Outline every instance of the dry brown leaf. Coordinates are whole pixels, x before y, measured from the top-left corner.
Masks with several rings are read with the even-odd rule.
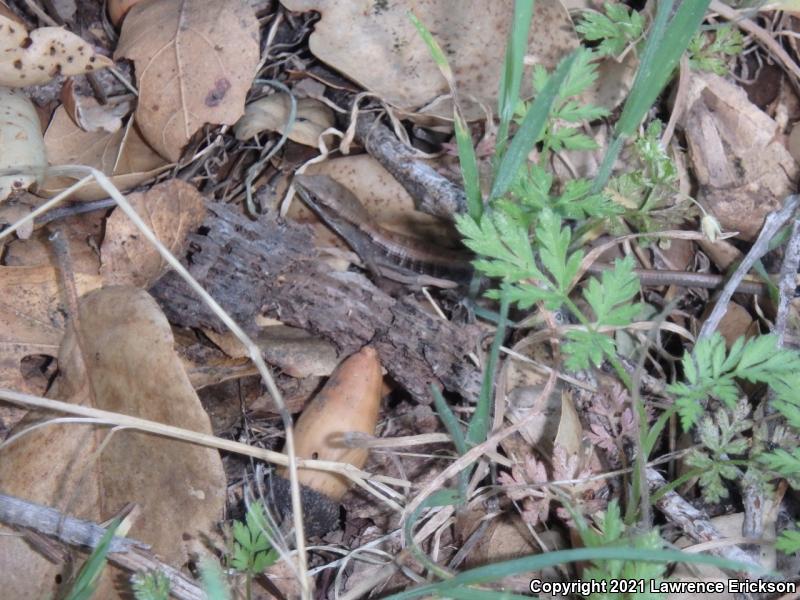
[[[757,235],[767,214],[781,207],[785,197],[795,191],[795,182],[800,171],[797,164],[781,141],[781,133],[775,121],[749,101],[745,91],[736,85],[714,74],[692,72],[687,92],[687,110],[682,121],[695,174],[700,186],[697,200],[706,203],[726,231],[739,231],[741,239],[752,240]]]
[[[41,355],[55,357],[64,332],[65,292],[55,269],[48,265],[29,267],[0,267],[0,387],[36,393],[41,390],[31,389],[20,370],[21,361],[28,356]],[[80,294],[100,287],[100,278],[96,275],[75,273],[75,284]],[[7,426],[11,423],[0,423]]]
[[[554,446],[563,448],[568,455],[575,455],[579,453],[581,449],[584,432],[580,419],[571,397],[568,393],[563,393],[561,399],[562,403],[561,416],[557,433],[554,442]]]
[[[11,11],[3,0],[0,0],[0,15],[8,18],[17,23],[22,23],[18,16],[12,11]]]
[[[59,231],[69,250],[73,271],[94,276],[99,275],[100,260],[97,249],[102,238],[105,216],[101,210],[91,213],[58,220]],[[49,239],[51,232],[48,228],[37,228],[27,240],[17,239],[9,243],[4,255],[5,266],[28,266],[32,267],[44,265],[55,267],[59,266],[53,251],[53,242]],[[39,205],[43,201],[37,198]]]
[[[112,60],[96,53],[89,43],[65,29],[58,27],[42,27],[29,32],[16,21],[0,15],[0,76],[0,85],[22,87],[46,83],[58,75],[76,75],[107,67],[113,64]]]
[[[262,131],[276,131],[283,132],[289,119],[291,105],[288,97],[280,92],[252,102],[246,106],[245,113],[235,126],[236,138],[243,141],[251,138]],[[317,148],[321,133],[334,125],[334,115],[332,109],[314,98],[300,98],[297,102],[295,120],[288,134],[288,138],[298,143]]]
[[[502,514],[492,518],[474,548],[465,559],[463,568],[472,568],[539,553],[544,549],[550,551],[565,549],[569,546],[563,534],[556,529],[537,532],[535,540],[525,523],[515,514]],[[508,592],[528,593],[531,577],[548,581],[557,581],[562,578],[557,568],[550,567],[542,571],[524,573],[505,577],[488,585],[493,589],[501,589]],[[480,524],[488,518],[485,507],[478,504],[457,512],[455,525],[459,540],[463,543],[472,535]]]
[[[143,511],[129,534],[153,546],[153,551],[169,564],[181,568],[192,552],[204,552],[197,535],[211,532],[221,516],[225,498],[225,479],[218,451],[151,435],[125,430],[116,432],[98,457],[94,456],[109,430],[92,425],[65,424],[38,429],[5,449],[0,466],[0,486],[3,492],[54,507],[77,517],[101,522],[129,502],[136,502]],[[94,291],[80,300],[80,318],[69,327],[58,356],[62,375],[58,382],[58,397],[79,403],[210,434],[209,422],[174,351],[170,326],[153,299],[146,292],[130,287],[117,286]],[[0,536],[0,582],[5,596],[17,598],[38,598],[51,596],[60,566],[48,562],[16,536]],[[96,597],[119,598],[109,573]]]
[[[5,200],[13,191],[26,189],[41,178],[47,164],[39,117],[33,104],[23,92],[0,86],[0,169],[17,169],[25,171],[30,170],[30,174],[7,176],[0,177],[0,201]]]
[[[127,199],[165,246],[175,254],[180,255],[188,233],[192,232],[202,224],[206,212],[202,196],[195,187],[181,180],[173,179],[157,185],[145,192],[130,194]],[[105,237],[101,250],[102,265],[101,272],[105,285],[129,284],[147,289],[163,274],[166,264],[156,249],[142,236],[140,231],[122,211],[117,208],[107,220]]]
[[[735,302],[729,302],[725,312],[716,330],[722,335],[725,340],[726,345],[729,349],[738,338],[743,336],[750,337],[758,334],[758,325],[754,320],[747,309],[741,305]],[[705,320],[717,303],[709,303],[706,310],[701,318],[701,322]]]
[[[580,99],[581,103],[589,104],[604,108],[611,112],[617,109],[628,96],[639,64],[638,55],[634,52],[628,52],[621,62],[612,57],[605,57],[598,66],[597,78],[593,84],[582,94]]]
[[[182,149],[197,130],[207,123],[233,125],[243,113],[246,95],[252,82],[259,59],[259,30],[258,21],[251,6],[243,0],[146,0],[135,5],[125,17],[115,57],[125,57],[134,61],[139,91],[139,102],[135,115],[145,138],[162,156],[174,161],[179,160]]]
[[[104,131],[88,132],[79,128],[68,115],[64,107],[60,106],[56,110],[44,137],[48,160],[51,165],[62,165],[75,164],[91,166],[110,176],[113,183],[123,192],[146,181],[170,166],[143,141],[132,118],[125,128],[110,134]],[[74,183],[74,179],[63,177],[47,179],[38,189],[41,195],[52,196]],[[71,198],[79,200],[92,200],[107,197],[107,193],[93,182],[74,193]]]
[[[488,106],[495,106],[509,25],[512,20],[513,4],[511,0],[409,0],[371,4],[368,8],[362,3],[333,0],[281,0],[286,7],[295,11],[318,10],[322,15],[310,39],[310,49],[317,57],[390,103],[405,110],[417,110],[449,91],[426,46],[407,16],[411,10],[433,34],[445,53],[454,73],[461,98],[469,115],[480,118],[484,114],[475,100]],[[538,63],[552,69],[563,56],[577,47],[578,40],[568,14],[558,0],[538,0],[536,4],[528,53]],[[442,103],[428,112],[452,116],[452,110]]]
[[[103,106],[93,97],[79,95],[75,89],[74,79],[70,78],[64,85],[61,92],[61,99],[65,108],[74,122],[83,130],[89,132],[104,131],[108,133],[113,133],[123,127],[122,118],[131,112],[133,107],[131,99],[125,98],[118,102],[108,102]]]

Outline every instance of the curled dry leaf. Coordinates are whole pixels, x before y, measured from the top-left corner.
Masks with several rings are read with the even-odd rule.
[[[223,512],[226,482],[218,451],[130,430],[116,431],[108,441],[108,429],[90,425],[61,424],[33,431],[5,450],[0,466],[0,487],[6,493],[51,506],[80,518],[101,522],[131,501],[143,509],[130,534],[148,544],[166,562],[179,568],[193,552],[206,553],[197,536],[211,532]],[[210,434],[209,421],[175,354],[170,326],[153,299],[146,292],[130,287],[117,286],[94,291],[79,301],[79,317],[72,321],[60,349],[59,364],[62,374],[55,387],[58,398]],[[51,597],[60,566],[49,562],[17,536],[0,536],[0,582],[5,596],[17,598]],[[111,583],[113,573],[107,572],[96,597],[113,599],[121,597]]]
[[[291,102],[285,94],[277,93],[257,100],[247,105],[245,109],[245,113],[235,126],[235,133],[238,140],[246,140],[263,131],[284,131],[289,119]],[[334,114],[330,108],[318,100],[311,98],[301,98],[297,101],[296,118],[289,131],[288,138],[296,142],[308,146],[317,147],[319,138],[323,131],[334,125]]]
[[[452,67],[466,112],[477,119],[484,116],[479,103],[495,107],[501,73],[508,30],[513,14],[513,2],[492,0],[424,0],[372,3],[368,10],[363,3],[332,0],[281,0],[286,7],[295,11],[318,10],[322,15],[310,39],[310,49],[319,58],[388,102],[405,110],[417,110],[449,91],[424,42],[407,16],[411,10],[434,35]],[[537,0],[533,20],[535,33],[530,36],[528,55],[548,68],[553,68],[562,57],[578,46],[578,40],[568,13],[558,0]],[[440,104],[426,112],[452,117],[452,109]],[[358,50],[354,51],[353,40],[358,40]]]
[[[110,176],[113,183],[123,192],[150,179],[168,167],[163,158],[151,149],[141,137],[133,119],[129,120],[125,128],[110,134],[104,131],[88,132],[79,128],[69,116],[63,107],[58,107],[44,136],[48,159],[51,165],[64,165],[75,164],[91,166]],[[73,183],[74,179],[63,177],[47,179],[39,188],[38,192],[45,196],[53,196]],[[75,192],[71,198],[81,200],[93,200],[108,197],[104,190],[93,182]]]
[[[135,5],[126,16],[115,56],[134,60],[140,99],[135,115],[145,138],[161,155],[172,161],[178,161],[184,146],[198,129],[207,123],[233,125],[243,113],[246,95],[252,82],[259,59],[259,29],[257,19],[251,6],[243,0],[146,0]]]
[[[157,185],[145,192],[132,194],[126,198],[165,246],[175,254],[181,255],[187,234],[198,228],[202,223],[205,216],[205,206],[201,195],[195,187],[181,180],[173,179]],[[106,285],[128,284],[147,289],[164,273],[166,265],[159,253],[141,234],[124,212],[116,208],[106,223],[106,234],[101,250],[102,265],[100,271]]]
[[[5,200],[14,190],[23,190],[42,178],[47,162],[39,117],[33,104],[23,92],[0,86],[0,169],[18,169],[23,175],[0,176],[0,201]]]
[[[62,87],[61,98],[65,108],[76,125],[86,132],[104,131],[112,134],[123,126],[122,118],[129,114],[133,107],[130,98],[124,98],[120,101],[109,100],[105,105],[101,105],[96,99],[90,96],[81,96],[75,91],[74,79],[70,78]]]
[[[108,0],[107,4],[107,8],[110,20],[115,26],[119,26],[126,14],[133,6],[142,0]]]
[[[682,119],[694,172],[700,185],[698,200],[705,202],[725,230],[738,231],[742,239],[751,240],[757,236],[766,215],[782,206],[784,198],[795,191],[795,182],[800,172],[798,164],[783,144],[779,125],[750,101],[742,88],[714,74],[693,72],[687,90],[687,109]]]
[[[368,449],[347,447],[342,437],[349,432],[358,432],[373,436],[380,407],[382,377],[380,364],[377,353],[373,348],[366,347],[339,365],[321,391],[305,409],[295,425],[295,450],[298,457],[349,463],[357,468],[363,468],[368,455]],[[348,479],[333,473],[313,470],[299,469],[298,476],[300,483],[338,502],[349,488]],[[285,470],[280,470],[280,475],[287,477]]]
[[[107,67],[113,64],[112,60],[95,52],[89,43],[65,29],[57,27],[43,27],[29,32],[17,22],[4,16],[0,16],[0,85],[19,87],[43,84],[60,75],[76,75]]]

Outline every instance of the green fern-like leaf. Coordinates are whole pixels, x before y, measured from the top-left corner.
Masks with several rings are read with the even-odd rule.
[[[690,42],[687,51],[689,55],[689,65],[694,69],[712,72],[723,77],[728,71],[727,58],[738,55],[742,52],[744,39],[741,33],[731,25],[724,25],[715,29],[714,34],[698,32]],[[713,39],[709,40],[713,34]]]
[[[660,549],[664,547],[664,542],[656,529],[643,534],[636,535],[626,531],[617,501],[612,501],[608,506],[605,516],[595,530],[584,523],[577,524],[579,532],[585,547],[598,547],[624,544],[639,549]],[[612,561],[596,561],[584,571],[584,577],[595,581],[626,580],[660,581],[664,576],[666,565],[639,561]],[[649,593],[649,582],[642,591],[638,589],[628,593],[595,595],[591,596],[608,600],[654,600],[664,595]]]
[[[682,361],[686,383],[678,383],[668,386],[668,391],[675,395],[676,403],[683,427],[687,430],[696,423],[706,401],[710,398],[718,399],[730,408],[734,408],[740,392],[735,379],[744,379],[754,383],[764,383],[784,390],[787,378],[795,378],[800,370],[800,357],[796,352],[778,348],[775,336],[769,335],[756,337],[746,341],[742,337],[733,344],[729,352],[725,352],[725,342],[721,335],[715,334],[698,342],[692,353],[685,354]]]
[[[602,326],[623,326],[629,324],[642,309],[641,304],[631,302],[640,290],[640,283],[634,271],[633,258],[627,257],[616,261],[614,268],[604,272],[599,280],[591,277],[582,294],[594,313],[595,320],[590,329],[572,330],[567,333],[568,342],[564,346],[564,351],[567,356],[566,365],[571,370],[587,369],[590,365],[599,366],[604,358],[613,356],[616,351],[612,338],[597,331]]]
[[[263,505],[259,502],[253,502],[248,507],[244,522],[236,520],[233,524],[233,551],[229,560],[232,567],[238,571],[254,574],[261,572],[276,561],[278,557],[277,551],[272,547],[270,530],[266,517]]]
[[[644,19],[641,14],[633,10],[629,11],[623,3],[605,3],[604,8],[605,14],[594,11],[587,12],[575,29],[588,41],[600,42],[597,49],[598,53],[615,56],[619,55],[630,44],[641,38],[644,27]]]

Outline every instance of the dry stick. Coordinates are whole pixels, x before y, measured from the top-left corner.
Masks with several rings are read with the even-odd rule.
[[[251,457],[285,467],[289,466],[289,457],[285,454],[210,435],[123,414],[41,397],[0,388],[0,399],[19,405],[51,411],[77,415],[94,419],[98,422],[110,426],[119,426],[174,439]],[[346,463],[308,459],[297,459],[297,467],[336,473],[349,479],[395,510],[402,511],[401,507],[365,484],[365,480],[371,480],[401,487],[410,487],[410,482],[386,476],[377,476],[358,469]],[[41,423],[34,427],[42,427]]]
[[[710,10],[717,13],[743,30],[755,36],[763,46],[783,64],[784,68],[797,78],[800,78],[800,68],[791,57],[783,48],[767,31],[760,27],[750,19],[742,18],[738,12],[718,0],[712,0],[709,7]]]
[[[713,524],[704,512],[699,510],[672,489],[657,500],[656,505],[669,521],[679,526],[687,536],[698,542],[705,542],[722,539],[725,537]],[[749,554],[737,546],[723,546],[714,548],[712,552],[727,559],[749,564],[758,565]],[[645,471],[650,489],[654,491],[662,488],[668,483],[656,469],[649,468]]]
[[[369,154],[379,161],[408,192],[415,201],[419,210],[452,221],[457,213],[465,213],[467,206],[464,190],[450,181],[420,159],[417,151],[401,142],[388,128],[380,123],[374,115],[363,113],[357,119],[356,134]]]
[[[97,524],[68,516],[54,509],[0,493],[0,521],[11,527],[23,527],[54,538],[64,544],[95,549],[107,530]],[[132,572],[139,572],[153,570],[163,573],[170,581],[170,594],[180,600],[206,600],[204,591],[179,571],[157,559],[152,553],[149,545],[134,539],[114,536],[110,544],[108,558],[110,562]]]
[[[774,330],[778,339],[778,346],[782,348],[788,320],[789,309],[796,287],[796,278],[800,262],[800,219],[794,219],[791,236],[788,243],[781,267],[779,285],[779,299]],[[764,531],[764,509],[766,505],[764,491],[757,481],[752,481],[746,478],[743,484],[743,491],[744,517],[742,527],[742,535],[747,538],[762,538]],[[760,428],[755,430],[755,442],[763,446],[763,442],[769,439],[775,428],[775,422],[763,424]],[[764,416],[776,413],[771,401],[774,394],[770,389],[764,408]],[[754,553],[759,549],[755,548]]]
[[[744,258],[721,292],[711,313],[704,323],[698,335],[698,340],[708,337],[715,331],[726,311],[728,303],[735,292],[738,285],[756,262],[769,251],[769,244],[772,239],[786,222],[794,215],[800,200],[800,196],[790,195],[785,199],[783,207],[779,211],[771,213],[766,217],[762,230],[752,248]]]
[[[770,242],[784,224],[795,214],[800,198],[796,195],[790,195],[785,200],[782,210],[768,214],[761,231],[756,241],[721,292],[711,313],[704,323],[698,335],[698,340],[711,336],[716,329],[727,310],[727,306],[739,283],[757,261],[768,252]],[[743,485],[743,493],[745,500],[745,523],[743,527],[743,534],[747,537],[760,537],[749,533],[759,531],[764,526],[757,523],[761,520],[757,515],[760,511],[756,506],[763,506],[763,501],[753,482],[746,481]],[[746,551],[738,549],[743,553]],[[730,548],[739,548],[735,546]]]
[[[787,246],[783,262],[781,266],[779,284],[779,300],[775,323],[775,332],[778,337],[779,346],[783,345],[788,319],[790,305],[796,289],[796,279],[800,263],[800,219],[794,219],[791,236]]]

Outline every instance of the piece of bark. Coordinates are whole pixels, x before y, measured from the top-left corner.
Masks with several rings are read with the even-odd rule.
[[[353,353],[369,343],[378,351],[381,361],[393,379],[409,391],[417,401],[428,404],[432,401],[429,391],[430,384],[436,383],[473,401],[478,398],[481,375],[467,355],[477,347],[480,332],[476,326],[457,326],[428,314],[411,296],[396,300],[379,289],[363,276],[350,272],[333,272],[318,260],[309,228],[264,215],[259,221],[252,221],[230,206],[210,202],[208,215],[201,230],[207,234],[190,234],[187,265],[191,273],[234,319],[247,329],[257,315],[263,313],[331,340],[342,355]],[[151,290],[172,323],[190,327],[209,327],[221,332],[222,324],[175,273],[168,273]]]

